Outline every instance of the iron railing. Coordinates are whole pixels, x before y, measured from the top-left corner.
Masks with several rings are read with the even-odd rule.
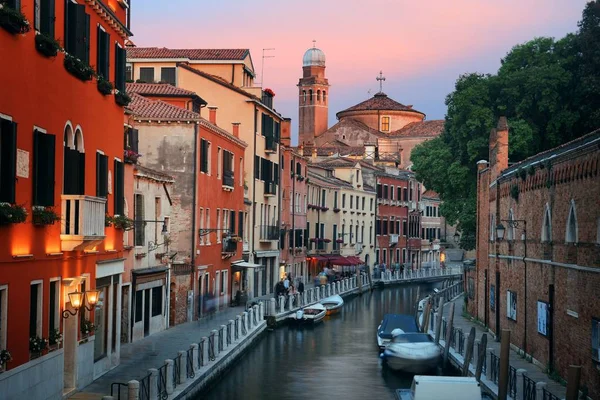
[[[167,387],[166,389],[167,379],[167,370],[168,364],[165,364],[159,368],[158,371],[158,380],[157,384],[158,388],[158,395],[159,399],[165,400],[168,398]]]
[[[454,337],[458,340],[458,353],[462,355],[464,355],[464,332],[461,330],[463,329],[457,329],[457,336]]]
[[[499,363],[499,357],[494,354],[496,353],[492,352],[490,354],[491,358],[491,362],[490,369],[491,369],[490,374],[490,380],[495,383],[498,384]]]
[[[128,385],[127,383],[113,382],[111,385],[111,389],[110,396],[111,396],[116,400],[127,399]],[[124,386],[125,390],[125,394],[122,398],[121,396],[121,390]],[[114,390],[115,386],[117,387],[117,391]]]
[[[280,230],[278,226],[272,225],[261,225],[260,228],[260,240],[266,240],[270,241],[279,240],[279,238]]]
[[[208,338],[208,357],[209,361],[213,361],[217,358],[216,357],[214,349],[215,336],[214,333],[211,333]]]
[[[486,365],[487,357],[487,351],[484,351],[483,356],[483,360],[481,364],[482,365],[482,369],[481,371],[483,375],[487,376],[486,371],[487,373],[487,363]],[[477,345],[477,354],[479,358],[481,347],[481,342],[478,342]]]
[[[442,331],[441,335],[442,339],[446,341],[446,339],[447,333],[446,335],[447,327],[447,320],[443,319],[442,322]]]
[[[230,323],[227,324],[226,339],[226,343],[228,346],[231,345],[232,342],[231,337],[231,332],[232,324]]]
[[[543,388],[543,392],[542,390],[543,396],[543,400],[561,400],[561,398],[548,391],[546,388]]]
[[[523,374],[523,399],[526,400],[536,400],[536,382],[531,379],[525,374]]]
[[[509,379],[508,384],[509,396],[516,398],[517,388],[517,381],[516,370],[513,366],[509,365]]]
[[[186,366],[186,375],[188,379],[194,378],[195,376],[194,367],[193,348],[189,348],[187,351]]]
[[[149,400],[150,398],[150,379],[151,375],[150,373],[147,375],[139,381],[139,400]]]
[[[182,355],[178,355],[178,356],[174,358],[173,371],[173,386],[175,389],[177,385],[181,383],[180,381],[180,377],[181,363]]]

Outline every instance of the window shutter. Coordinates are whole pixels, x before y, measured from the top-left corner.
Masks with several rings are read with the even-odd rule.
[[[238,214],[238,235],[239,237],[243,237],[243,233],[244,217],[244,213],[241,211],[239,211]]]
[[[208,171],[208,150],[207,141],[203,139],[201,139],[201,171],[207,173]]]
[[[230,212],[230,216],[229,221],[230,225],[229,229],[231,234],[234,234],[235,230],[235,211],[231,210]]]
[[[125,72],[126,54],[125,56],[126,51],[117,44],[119,43],[115,43],[115,84],[116,88],[120,91],[125,91]]]
[[[122,162],[115,160],[114,163],[114,214],[123,215],[124,213],[124,166]]]
[[[90,30],[90,17],[88,13],[83,12],[83,32],[82,36],[83,40],[84,56],[82,60],[89,64],[90,62],[90,43],[91,39]],[[84,11],[86,6],[82,6]]]
[[[101,155],[100,153],[96,153],[96,195],[97,197],[101,197],[101,179],[100,175],[101,167]]]
[[[131,149],[137,153],[139,152],[139,133],[138,129],[132,129],[132,140],[130,143]]]
[[[74,3],[69,0],[65,0],[65,48],[67,52],[74,56],[77,56],[77,10],[78,4]]]
[[[55,35],[55,0],[41,0],[40,19],[40,28],[41,32],[54,39]]]
[[[15,203],[16,168],[16,146],[17,124],[11,121],[3,119],[0,119],[0,202]]]
[[[33,204],[41,206],[54,206],[55,168],[55,136],[34,130],[34,170],[33,177],[34,181],[33,188]]]
[[[109,80],[110,72],[110,34],[109,34],[105,32],[104,35],[104,45],[103,49],[104,55],[104,68],[106,75],[105,79]]]
[[[80,153],[74,150],[76,154],[78,163],[76,187],[76,194],[81,194],[82,196],[85,192],[85,153]]]
[[[255,155],[254,164],[254,177],[255,179],[259,179],[261,178],[260,173],[261,163],[260,165],[261,159],[260,157]]]
[[[107,197],[108,193],[108,157],[97,152],[97,197]]]
[[[98,75],[102,75],[105,79],[103,68],[104,64],[104,54],[103,50],[104,46],[104,33],[99,24],[97,27],[97,65],[96,67]]]
[[[280,141],[280,123],[275,121],[274,124],[274,130],[275,140],[278,144]]]
[[[69,28],[74,30],[73,34],[74,46],[74,55],[83,61],[87,61],[86,57],[87,49],[86,41],[89,35],[85,33],[86,25],[86,19],[85,6],[69,2],[70,11],[69,9],[70,19],[74,24]]]
[[[279,166],[276,164],[274,164],[274,169],[273,167],[274,174],[274,178],[273,176],[274,182],[277,186],[279,183]]]

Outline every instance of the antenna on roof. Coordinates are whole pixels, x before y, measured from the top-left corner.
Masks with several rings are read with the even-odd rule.
[[[260,86],[263,87],[264,81],[264,68],[265,58],[273,58],[275,57],[274,55],[268,56],[270,55],[265,55],[265,51],[271,51],[276,49],[274,48],[263,48],[262,51],[261,73],[261,79]]]

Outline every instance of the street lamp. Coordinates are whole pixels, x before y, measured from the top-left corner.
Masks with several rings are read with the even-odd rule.
[[[99,298],[100,290],[93,289],[83,292],[73,292],[68,294],[69,300],[71,305],[76,311],[72,311],[67,309],[63,311],[62,316],[65,319],[71,316],[77,316],[83,308],[89,311],[92,311],[97,303]],[[86,301],[90,306],[85,305]]]
[[[460,235],[457,230],[456,232],[455,230],[455,234],[453,236],[455,244],[456,243],[458,243],[460,239]]]

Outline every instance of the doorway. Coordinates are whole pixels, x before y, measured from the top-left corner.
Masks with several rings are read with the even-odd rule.
[[[143,324],[144,328],[144,335],[145,337],[149,335],[150,325],[150,294],[151,289],[145,289],[144,292],[144,320]]]

